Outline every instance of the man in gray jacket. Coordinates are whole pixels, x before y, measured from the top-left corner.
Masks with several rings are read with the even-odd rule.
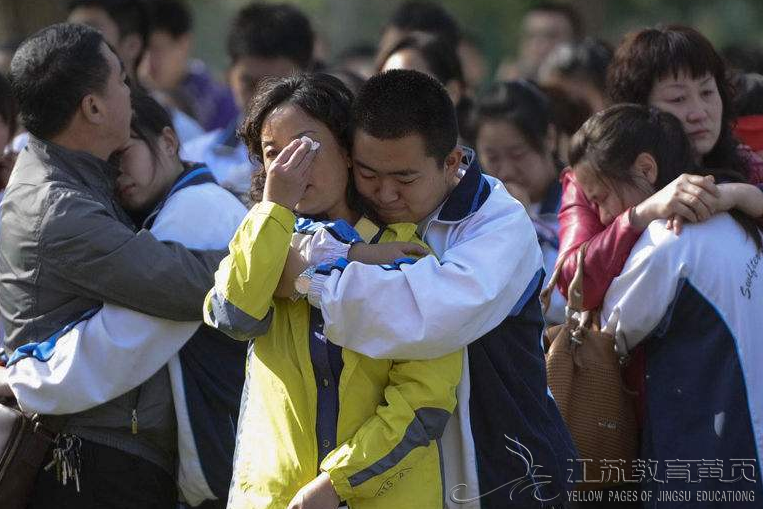
[[[130,94],[122,64],[97,31],[82,25],[61,24],[46,28],[22,43],[11,64],[11,82],[30,141],[18,158],[0,210],[0,310],[7,335],[5,341],[6,352],[12,354],[24,345],[46,342],[52,335],[105,301],[171,320],[200,320],[204,294],[213,285],[212,275],[221,253],[194,254],[179,245],[159,242],[146,230],[135,233],[133,224],[113,196],[116,170],[106,160],[129,140],[131,115]],[[176,501],[174,478],[176,427],[166,367],[143,385],[101,406],[67,417],[63,433],[46,459],[60,464],[38,474],[31,507],[114,507],[175,507]],[[57,468],[65,466],[66,486],[57,479]],[[125,359],[104,359],[104,363],[129,361]]]

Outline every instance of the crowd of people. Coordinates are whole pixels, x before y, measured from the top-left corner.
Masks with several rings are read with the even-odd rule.
[[[428,1],[403,1],[385,26],[377,45],[352,47],[330,62],[321,57],[310,17],[293,4],[254,2],[239,8],[227,32],[228,79],[222,84],[193,53],[194,19],[182,0],[71,0],[66,21],[45,28],[17,44],[6,74],[0,74],[0,265],[0,400],[57,426],[30,492],[26,507],[229,508],[261,509],[582,507],[576,471],[582,458],[547,382],[543,331],[572,317],[566,298],[582,263],[583,307],[596,313],[615,336],[612,351],[623,365],[623,383],[635,396],[640,463],[649,465],[651,478],[607,488],[637,493],[629,502],[605,500],[598,507],[763,507],[763,481],[757,472],[763,446],[763,346],[755,339],[763,328],[763,264],[763,56],[748,47],[719,52],[700,31],[682,24],[643,28],[627,33],[616,47],[586,34],[578,13],[567,3],[540,3],[526,12],[517,59],[504,61],[491,81],[478,43],[442,6]],[[546,308],[539,297],[555,271],[559,276]],[[683,461],[680,478],[668,466]],[[736,471],[740,460],[753,470]]]

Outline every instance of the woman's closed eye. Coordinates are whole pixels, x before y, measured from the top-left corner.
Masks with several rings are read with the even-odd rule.
[[[585,193],[587,196],[590,202],[594,203],[595,205],[600,206],[607,200],[608,194],[604,192],[597,190],[597,191]]]
[[[263,152],[263,157],[267,160],[272,160],[276,158],[279,154],[281,152],[272,147],[267,147]]]

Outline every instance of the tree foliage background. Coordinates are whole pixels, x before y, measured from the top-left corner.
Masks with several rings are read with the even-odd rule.
[[[569,0],[582,14],[588,34],[602,37],[615,45],[627,30],[661,23],[679,22],[697,27],[719,47],[734,43],[763,45],[763,0],[604,0]],[[327,45],[331,56],[357,43],[376,43],[382,27],[399,1],[395,0],[291,0],[310,15],[321,38]],[[475,38],[494,68],[503,57],[514,55],[518,38],[518,31],[523,13],[539,0],[438,0],[457,17],[465,31]],[[196,30],[196,54],[222,74],[227,65],[224,49],[225,37],[229,21],[234,12],[250,0],[186,0],[194,11]],[[0,40],[23,36],[47,24],[64,19],[67,0],[0,0]]]

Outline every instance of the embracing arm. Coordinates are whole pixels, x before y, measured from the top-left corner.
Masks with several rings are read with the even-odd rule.
[[[585,259],[583,288],[584,292],[584,309],[591,309],[599,307],[612,279],[618,275],[638,238],[651,222],[658,219],[668,220],[666,227],[675,235],[679,235],[684,222],[704,222],[718,212],[739,206],[736,200],[742,200],[741,195],[723,192],[720,186],[716,185],[712,176],[683,174],[640,203],[624,211],[606,228],[601,225],[594,205],[587,200],[571,172],[567,171],[563,177],[563,187],[562,208],[560,212],[560,238],[562,255],[570,252],[584,242],[589,241]],[[567,288],[575,272],[576,260],[575,256],[566,256],[559,280],[559,288],[566,295]],[[752,186],[740,184],[754,191]],[[755,197],[763,201],[763,196]]]
[[[333,263],[341,258],[366,264],[377,265],[393,264],[397,259],[426,256],[429,252],[427,248],[414,242],[391,241],[374,244],[366,244],[358,232],[344,220],[324,222],[302,219],[298,221],[295,228],[297,232],[293,236],[286,263],[274,296],[285,298],[293,297],[295,293],[295,279],[310,266],[316,267],[320,265]],[[388,230],[397,235],[402,224],[388,226]],[[405,237],[410,237],[410,232]]]
[[[179,320],[201,320],[201,304],[208,289],[212,284],[212,274],[223,255],[222,251],[194,253],[177,243],[159,241],[147,229],[136,233],[110,216],[102,204],[73,192],[69,199],[53,203],[42,220],[41,265],[74,293],[165,318]]]
[[[315,274],[310,299],[319,301],[325,322],[325,334],[336,344],[374,358],[432,359],[459,350],[494,328],[512,313],[518,313],[529,297],[527,289],[541,276],[542,259],[536,233],[522,205],[506,196],[500,212],[488,217],[472,215],[460,228],[460,234],[438,260],[433,256],[426,256],[411,264],[395,264],[391,266],[365,265],[357,262],[336,264],[335,269],[324,275]]]
[[[721,192],[722,199],[727,203],[725,210],[734,208],[757,220],[758,224],[763,223],[763,184],[753,185],[745,183],[726,183],[717,185]]]
[[[21,407],[26,411],[47,414],[69,414],[89,409],[125,393],[147,380],[166,363],[198,329],[200,321],[173,321],[152,316],[111,304],[106,304],[93,317],[78,324],[71,330],[59,338],[53,355],[46,361],[31,356],[20,360],[8,368],[11,384]],[[192,249],[223,249],[233,235],[233,230],[247,211],[237,203],[232,206],[215,202],[219,208],[211,215],[202,201],[211,199],[193,187],[180,192],[167,202],[151,229],[158,240],[179,242]],[[121,359],[119,363],[106,363],[103,359]]]
[[[10,385],[22,409],[28,412],[57,415],[79,412],[106,402],[136,387],[154,375],[185,343],[199,327],[199,321],[178,322],[150,316],[118,306],[107,304],[91,318],[78,324],[57,341],[54,354],[46,361],[34,357],[22,358],[8,368]],[[120,362],[106,362],[114,359]]]

